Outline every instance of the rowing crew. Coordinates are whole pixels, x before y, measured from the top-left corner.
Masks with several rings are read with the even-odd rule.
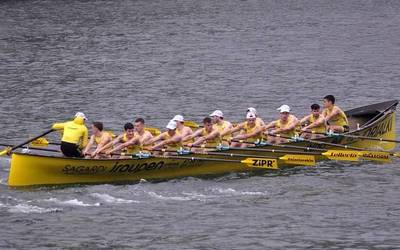
[[[334,96],[328,95],[323,98],[324,109],[321,113],[319,104],[312,104],[311,113],[300,120],[293,115],[288,105],[283,105],[277,109],[281,115],[278,119],[267,124],[259,117],[255,108],[249,108],[246,113],[246,120],[234,126],[230,122],[225,120],[222,111],[216,110],[203,120],[203,127],[193,132],[191,128],[184,125],[184,117],[178,114],[168,122],[165,132],[155,136],[145,129],[145,122],[143,118],[136,119],[134,123],[126,123],[122,134],[113,139],[112,133],[103,130],[103,124],[95,121],[92,126],[92,135],[88,141],[88,130],[85,125],[86,118],[83,113],[78,112],[73,121],[53,124],[53,129],[64,131],[61,141],[61,152],[68,157],[80,157],[84,156],[92,158],[108,157],[113,154],[121,156],[121,152],[130,157],[135,154],[146,152],[157,154],[170,154],[185,147],[189,148],[193,151],[198,151],[219,146],[244,147],[251,146],[266,139],[271,144],[286,143],[288,139],[298,135],[305,138],[315,138],[324,135],[328,130],[343,133],[349,130],[348,120],[344,112],[336,105]]]

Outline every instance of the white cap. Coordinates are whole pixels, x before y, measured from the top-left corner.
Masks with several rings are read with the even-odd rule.
[[[222,117],[223,119],[223,114],[221,110],[215,110],[214,112],[209,115],[211,116],[215,116]]]
[[[255,108],[251,107],[250,106],[247,110],[247,113],[251,112],[252,113],[256,115],[257,117],[257,112]]]
[[[256,118],[256,115],[252,112],[248,112],[246,116],[246,119],[252,119]]]
[[[75,115],[75,117],[81,117],[85,120],[87,120],[87,119],[84,113],[82,112],[77,112]]]
[[[172,130],[176,129],[177,125],[177,124],[174,120],[170,120],[167,125],[166,128]]]
[[[287,112],[289,113],[290,111],[290,107],[287,105],[283,105],[276,110],[280,111],[280,113]]]
[[[182,115],[175,115],[173,119],[172,118],[173,121],[184,122],[184,119]]]

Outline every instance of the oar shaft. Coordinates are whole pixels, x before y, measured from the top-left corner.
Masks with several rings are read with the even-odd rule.
[[[48,130],[45,132],[39,135],[24,142],[12,147],[11,150],[12,151],[29,143],[33,141],[50,133],[54,131],[55,130],[51,129],[49,130]]]

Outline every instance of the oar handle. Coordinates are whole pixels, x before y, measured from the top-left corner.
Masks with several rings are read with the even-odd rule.
[[[50,129],[41,134],[24,142],[12,147],[10,151],[10,152],[29,143],[33,141],[50,133],[54,131],[53,129]]]

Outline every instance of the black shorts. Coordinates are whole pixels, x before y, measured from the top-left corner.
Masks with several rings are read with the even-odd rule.
[[[350,129],[348,125],[345,125],[343,126],[344,132],[349,132],[349,128]]]
[[[78,148],[78,145],[72,143],[64,142],[62,140],[61,145],[61,147],[60,147],[63,154],[68,157],[83,157],[81,153]]]

